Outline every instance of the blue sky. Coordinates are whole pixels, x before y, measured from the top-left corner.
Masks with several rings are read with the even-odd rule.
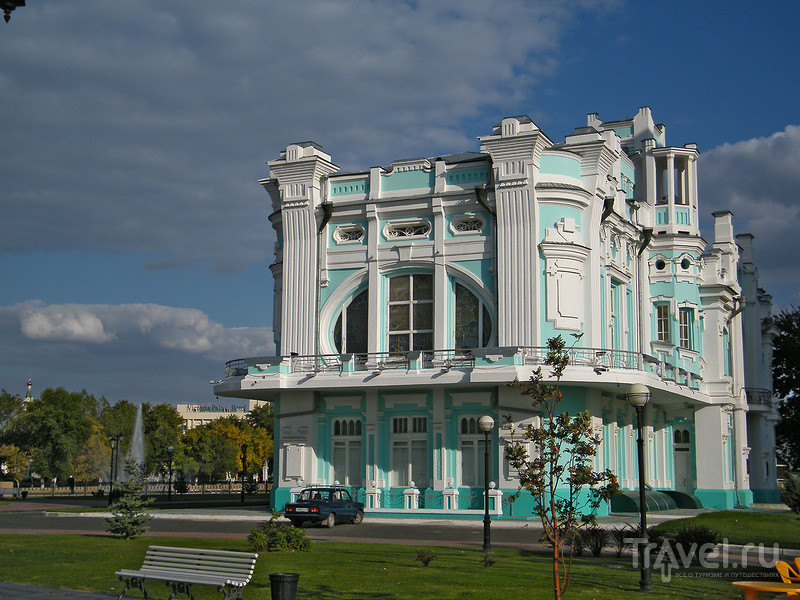
[[[726,207],[734,212],[736,232],[752,232],[763,285],[781,306],[800,303],[800,269],[795,258],[800,190],[800,71],[797,2],[635,2],[591,0],[580,2],[307,2],[278,6],[254,0],[222,5],[170,0],[115,2],[37,0],[15,11],[9,24],[0,23],[0,207],[0,387],[21,393],[29,376],[38,390],[53,384],[132,401],[205,402],[213,399],[208,381],[221,377],[226,359],[271,353],[272,282],[269,274],[274,236],[267,220],[269,198],[256,182],[269,173],[265,163],[291,142],[312,139],[322,145],[342,169],[361,169],[400,158],[472,150],[504,115],[528,114],[553,140],[560,140],[596,111],[605,121],[632,116],[641,105],[651,106],[655,119],[666,124],[668,145],[699,144],[701,209],[707,224],[711,212]]]

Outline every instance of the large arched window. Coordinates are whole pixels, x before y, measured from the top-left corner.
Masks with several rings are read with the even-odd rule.
[[[367,353],[368,290],[366,289],[352,298],[348,304],[343,308],[335,324],[333,335],[335,347],[339,353],[345,353],[358,354]]]
[[[433,275],[418,273],[395,276],[389,279],[389,309],[388,348],[389,352],[407,352],[413,350],[433,350]]]
[[[455,283],[455,349],[463,349],[487,347],[491,338],[491,321],[488,309],[480,299],[463,285]]]

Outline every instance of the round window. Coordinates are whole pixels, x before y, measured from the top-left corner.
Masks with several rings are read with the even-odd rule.
[[[664,260],[660,259],[655,262],[655,266],[658,271],[662,271],[666,268],[666,264]]]
[[[691,264],[689,259],[688,258],[684,258],[681,262],[681,268],[684,270],[688,270]]]

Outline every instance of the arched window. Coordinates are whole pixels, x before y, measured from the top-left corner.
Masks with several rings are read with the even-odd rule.
[[[488,345],[492,335],[491,321],[488,309],[479,298],[463,285],[455,283],[455,349],[481,348]]]
[[[392,276],[389,280],[389,306],[388,351],[393,352],[407,352],[413,350],[433,350],[433,276],[429,274],[415,274]]]
[[[366,289],[351,299],[349,303],[344,307],[335,324],[333,334],[335,347],[339,353],[363,354],[368,352],[367,346],[368,290]]]

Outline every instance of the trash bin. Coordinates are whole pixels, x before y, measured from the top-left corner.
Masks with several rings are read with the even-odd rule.
[[[296,573],[269,573],[271,588],[271,596],[272,600],[295,600],[297,589],[297,584],[300,575]]]

